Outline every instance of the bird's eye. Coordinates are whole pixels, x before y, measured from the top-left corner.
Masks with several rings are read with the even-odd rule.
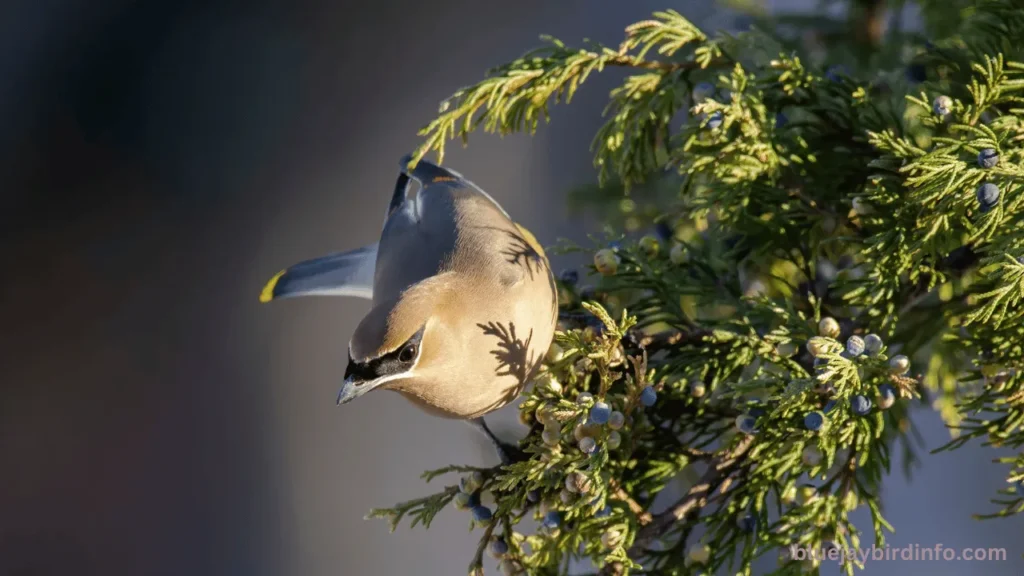
[[[407,363],[412,362],[416,356],[417,349],[415,344],[407,344],[401,351],[398,358],[400,362]]]

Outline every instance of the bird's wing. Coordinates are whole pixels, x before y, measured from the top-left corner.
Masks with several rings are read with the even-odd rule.
[[[373,299],[375,262],[377,257],[378,245],[374,244],[350,251],[332,254],[299,263],[278,273],[265,286],[260,297],[261,302],[293,297],[318,295],[329,296],[351,296],[369,299]]]
[[[444,271],[452,256],[458,235],[456,198],[468,192],[480,194],[500,210],[500,206],[456,172],[422,160],[411,170],[407,169],[412,155],[406,155],[400,162],[400,171],[386,215],[381,235],[374,279],[375,293],[374,302],[390,299],[410,286]],[[409,188],[412,181],[419,182],[420,188],[414,192]]]

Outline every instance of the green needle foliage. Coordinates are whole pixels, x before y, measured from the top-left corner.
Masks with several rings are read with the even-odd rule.
[[[480,129],[501,134],[535,131],[553,103],[568,103],[588,77],[612,67],[625,71],[592,144],[598,183],[572,193],[578,208],[598,211],[610,224],[589,246],[562,245],[563,250],[593,253],[590,284],[559,281],[562,322],[543,370],[524,393],[519,410],[530,431],[519,444],[526,457],[495,468],[448,467],[425,475],[467,474],[461,484],[371,515],[426,526],[448,504],[472,509],[482,536],[469,573],[482,574],[482,554],[491,547],[504,573],[565,574],[591,566],[602,574],[750,574],[752,561],[766,554],[778,559],[776,574],[815,574],[820,563],[779,554],[795,544],[813,549],[883,546],[890,527],[880,506],[879,490],[897,452],[907,471],[920,455],[911,416],[913,408],[932,406],[949,424],[952,450],[975,439],[1017,454],[1005,458],[1008,487],[993,495],[994,517],[1024,512],[1024,179],[1024,7],[1010,0],[920,2],[924,30],[880,29],[881,2],[854,1],[847,22],[823,16],[753,14],[754,27],[744,33],[709,35],[672,10],[628,27],[621,45],[573,47],[554,39],[453,94],[426,128],[414,161]],[[870,511],[871,525],[864,533],[848,519],[859,507]],[[853,573],[860,560],[846,553],[845,573]],[[661,233],[637,238],[631,233],[652,226]],[[484,511],[477,500],[482,494],[494,502]]]

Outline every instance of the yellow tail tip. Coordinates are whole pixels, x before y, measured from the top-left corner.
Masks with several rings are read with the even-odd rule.
[[[286,270],[282,270],[272,277],[263,288],[260,297],[260,302],[265,303],[270,302],[274,296],[274,290],[281,277],[286,273]]]

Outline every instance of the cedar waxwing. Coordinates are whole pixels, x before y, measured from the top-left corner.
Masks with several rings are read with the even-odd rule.
[[[471,421],[494,441],[503,460],[507,460],[510,447],[496,440],[480,417],[511,402],[536,372],[550,345],[558,318],[556,285],[544,250],[529,231],[515,223],[493,198],[458,173],[422,160],[411,173],[406,168],[411,156],[401,159],[401,169],[378,243],[347,252],[333,254],[299,263],[275,275],[264,288],[260,301],[312,295],[356,296],[372,300],[371,309],[359,324],[348,345],[348,366],[336,401],[342,405],[376,388],[396,391],[432,415]],[[421,184],[417,192],[410,191],[410,179]]]

